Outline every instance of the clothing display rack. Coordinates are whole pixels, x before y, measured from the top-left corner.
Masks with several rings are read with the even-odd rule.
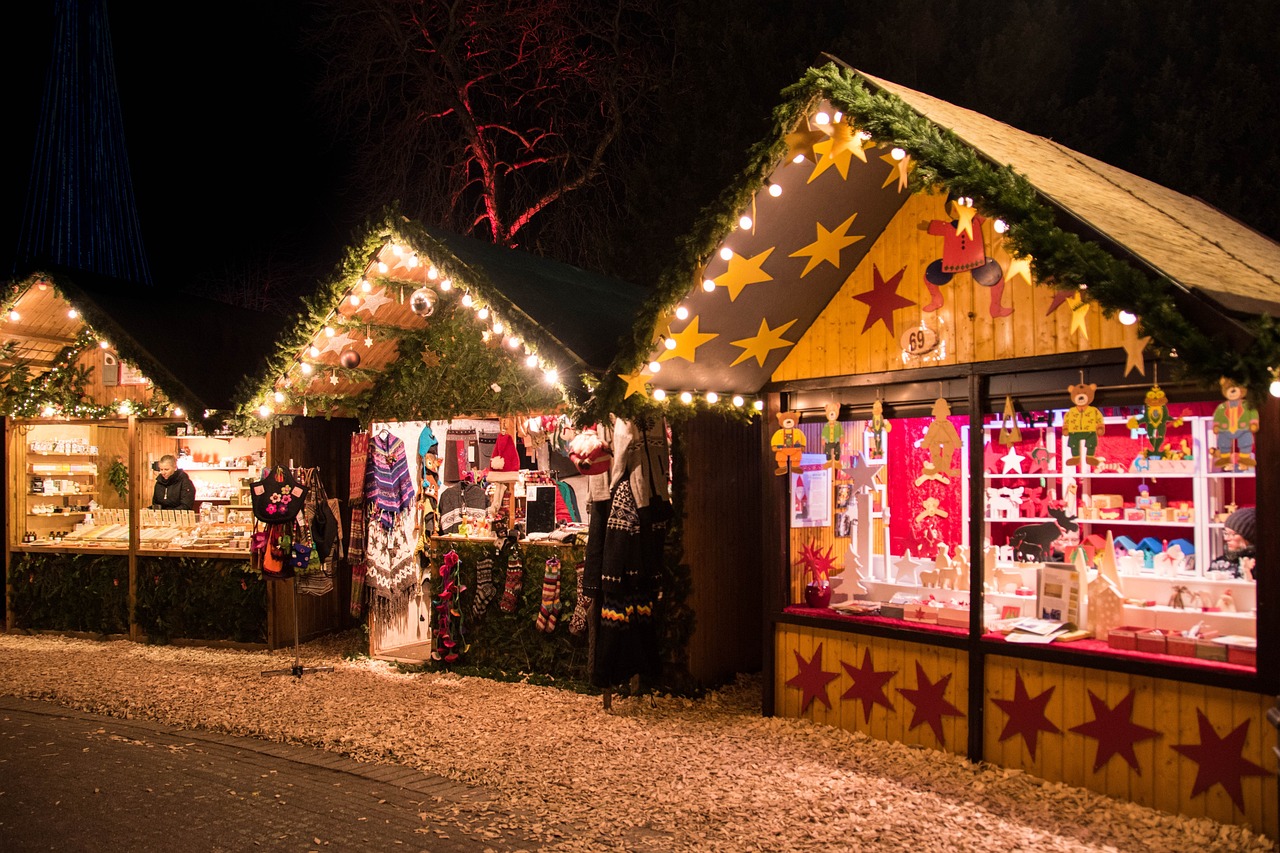
[[[303,667],[300,660],[300,648],[297,601],[298,595],[296,580],[296,576],[288,579],[291,590],[294,640],[294,662],[291,668],[268,670],[262,672],[262,676],[272,676],[291,675],[299,678],[305,674],[320,672],[332,672],[334,668],[330,666]]]

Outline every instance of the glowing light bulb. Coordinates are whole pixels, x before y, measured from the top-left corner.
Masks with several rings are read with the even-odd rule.
[[[102,339],[99,343],[99,347],[104,350],[110,350],[110,342]]]
[[[1269,391],[1272,397],[1280,397],[1280,379],[1271,381]]]
[[[793,158],[793,163],[798,164],[804,162],[805,158],[802,153],[797,153]]]
[[[470,293],[464,293],[461,299],[461,303],[466,307],[471,307],[474,301]]]
[[[732,249],[726,246],[721,249],[719,253],[720,258],[724,260],[728,261],[732,259],[734,254]]]
[[[653,399],[660,401],[665,400],[666,396],[665,390],[661,389],[654,389],[653,394]]]
[[[544,371],[544,379],[549,384],[555,384],[558,380],[558,371],[554,369],[548,369]]]
[[[688,391],[685,391],[680,394],[680,401],[687,405],[692,403],[693,397],[692,393]]]
[[[358,294],[352,293],[349,298],[349,303],[354,307],[360,305],[360,298]]]
[[[430,280],[435,280],[439,274],[437,268],[432,264],[428,266],[427,275]]]
[[[705,396],[706,401],[710,404],[714,404],[718,402],[719,396],[715,391],[709,391]]]
[[[770,182],[768,186],[768,194],[773,197],[779,197],[783,191],[781,185]]]
[[[1006,233],[1008,229],[1008,225],[1003,219],[997,218],[993,224],[993,228],[996,233],[1001,234]]]
[[[1137,321],[1137,317],[1134,313],[1127,311],[1119,311],[1118,316],[1119,322],[1123,325],[1127,326],[1134,325]]]
[[[326,326],[323,331],[326,338],[332,338],[335,334],[335,330],[330,326]]]
[[[313,345],[308,349],[308,353],[313,359],[319,356],[320,352],[319,348]]]
[[[519,348],[521,342],[519,338],[514,336],[510,336],[506,339],[506,343],[509,348],[514,350]]]
[[[45,405],[42,410],[42,416],[48,418],[53,416],[55,412],[54,408],[50,405]]]
[[[676,308],[675,313],[676,318],[680,320],[684,320],[688,318],[689,312],[686,306],[681,305]]]
[[[740,218],[738,222],[739,227],[744,230],[752,228],[753,222],[750,216],[744,214]]]
[[[274,393],[274,400],[277,404],[281,404],[285,402],[285,393],[278,391]]]
[[[537,358],[535,354],[530,354],[526,357],[525,362],[527,366],[532,368],[537,366]]]
[[[122,415],[128,415],[132,413],[133,409],[131,401],[127,400],[122,400],[118,406],[118,412]]]
[[[732,402],[733,406],[737,407],[741,407],[744,403],[744,398],[740,395],[733,395]]]
[[[478,319],[483,320],[487,319],[489,315],[489,310],[485,307],[481,307],[477,312]]]
[[[668,350],[674,350],[678,345],[674,338],[664,338],[663,345]]]
[[[404,253],[404,249],[398,244],[393,244],[391,247],[391,253],[397,257],[401,257]]]
[[[819,125],[825,125],[829,124],[831,120],[829,114],[824,111],[821,111],[814,115],[814,122]]]
[[[452,289],[452,283],[450,278],[444,278],[440,283],[440,290],[446,292]]]
[[[17,321],[21,319],[19,312],[15,308],[9,312],[8,316],[11,321]]]
[[[906,156],[905,150],[899,147],[891,149],[890,155],[893,160],[898,161],[903,160]]]
[[[764,407],[764,404],[762,400],[756,400],[753,404],[753,408],[757,411],[762,411]]]
[[[303,362],[300,366],[300,370],[303,375],[311,375],[313,371],[313,368],[311,364],[307,362]]]
[[[67,317],[70,319],[75,319],[78,317],[78,313],[76,309],[70,308],[67,312]]]
[[[504,324],[500,321],[495,319],[492,326],[492,330],[494,334],[499,335],[503,334],[505,328]]]
[[[655,374],[659,373],[662,367],[661,363],[655,360],[650,362],[649,362],[647,366],[650,373]]]
[[[406,263],[409,268],[416,268],[419,264],[419,260],[417,254],[411,254]]]
[[[264,418],[268,417],[271,413],[270,407],[264,404],[259,407],[258,412],[261,417]]]
[[[362,279],[360,283],[360,288],[364,293],[368,293],[372,291],[372,284],[366,279]]]
[[[379,261],[377,266],[378,272],[384,274],[389,271],[389,267],[387,263]]]
[[[704,291],[709,293],[714,291],[716,287],[714,280],[708,278],[703,280],[702,287]]]
[[[184,413],[183,409],[179,407],[174,407],[173,412],[174,416],[179,417],[183,417]]]

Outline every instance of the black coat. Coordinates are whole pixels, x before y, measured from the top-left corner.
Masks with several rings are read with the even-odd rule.
[[[195,487],[193,482],[186,472],[180,469],[167,478],[158,477],[154,486],[152,508],[193,510],[195,499]]]

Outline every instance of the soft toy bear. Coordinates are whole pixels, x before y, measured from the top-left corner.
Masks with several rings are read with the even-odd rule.
[[[789,466],[799,469],[802,459],[802,455],[806,442],[804,435],[799,428],[800,413],[792,411],[783,411],[776,414],[780,428],[772,435],[770,443],[775,453],[775,459],[778,467],[774,474],[781,475],[786,474]]]
[[[1095,455],[1098,439],[1105,431],[1105,425],[1101,411],[1092,405],[1097,385],[1081,383],[1074,385],[1069,385],[1067,389],[1074,406],[1065,413],[1063,421],[1063,431],[1067,434],[1069,453],[1066,464],[1076,465],[1080,463],[1080,444],[1084,444],[1086,462],[1091,465],[1096,465],[1098,461]]]

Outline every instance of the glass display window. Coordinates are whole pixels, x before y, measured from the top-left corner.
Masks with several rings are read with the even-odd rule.
[[[15,421],[10,432],[10,470],[16,474],[11,481],[10,544],[19,546],[84,545],[95,547],[128,547],[128,525],[126,496],[127,473],[123,463],[128,457],[128,430],[124,421],[38,423]]]

